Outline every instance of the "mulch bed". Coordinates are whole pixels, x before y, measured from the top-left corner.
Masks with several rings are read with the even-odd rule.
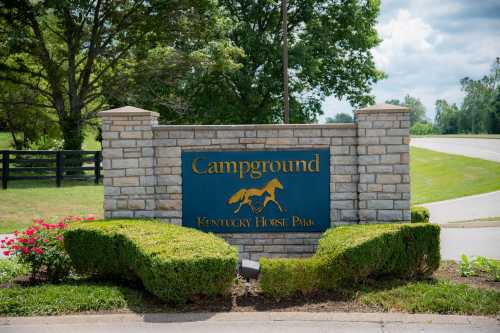
[[[444,279],[449,280],[456,283],[462,284],[466,284],[473,287],[494,289],[495,290],[500,291],[500,282],[496,282],[492,280],[491,276],[483,272],[478,272],[476,276],[462,277],[459,273],[459,264],[454,261],[442,261],[438,270],[434,273],[433,277],[437,279]]]

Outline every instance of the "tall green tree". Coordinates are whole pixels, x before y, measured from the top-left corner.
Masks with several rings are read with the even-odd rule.
[[[281,0],[219,0],[219,9],[222,13],[226,35],[209,44],[209,49],[201,53],[209,56],[208,66],[190,66],[190,71],[170,65],[172,57],[182,57],[188,64],[192,51],[177,47],[169,52],[171,56],[155,61],[148,61],[148,65],[135,67],[140,73],[130,73],[135,78],[129,91],[140,91],[141,82],[165,82],[146,92],[151,98],[141,100],[142,106],[161,112],[163,121],[182,123],[190,122],[211,124],[224,123],[270,123],[283,121],[282,102],[283,83],[282,76],[282,51]],[[347,100],[355,107],[372,103],[374,98],[370,95],[371,85],[384,76],[375,67],[371,51],[379,42],[375,26],[379,10],[379,2],[374,0],[321,1],[317,0],[290,0],[288,4],[289,95],[290,122],[313,122],[321,112],[321,105],[324,98],[331,95]],[[142,95],[134,93],[133,99]],[[169,77],[169,68],[173,75]],[[121,98],[130,98],[130,94]]]
[[[468,77],[463,78],[460,82],[465,95],[461,109],[461,113],[460,126],[463,131],[473,133],[500,133],[500,113],[497,104],[498,97],[500,93],[500,60],[498,57],[490,73],[477,81]]]
[[[454,134],[460,131],[459,125],[460,119],[460,111],[456,104],[449,104],[445,99],[440,99],[435,101],[435,110],[436,112],[434,121],[434,125],[438,132],[444,134]]]
[[[404,106],[410,109],[410,121],[412,126],[417,123],[426,121],[426,110],[420,99],[411,96],[407,93],[403,101],[396,99],[387,100],[386,103],[396,105]]]
[[[6,81],[16,84],[19,89],[28,88],[43,96],[43,101],[38,107],[49,109],[55,113],[63,136],[65,149],[81,149],[83,138],[83,128],[88,121],[94,118],[105,102],[102,96],[102,80],[114,70],[121,60],[133,53],[145,53],[151,44],[163,43],[168,46],[177,43],[189,44],[190,36],[211,27],[212,19],[210,14],[214,4],[209,0],[188,0],[178,1],[144,0],[1,0],[0,5],[0,38],[2,45],[0,49],[0,80]]]

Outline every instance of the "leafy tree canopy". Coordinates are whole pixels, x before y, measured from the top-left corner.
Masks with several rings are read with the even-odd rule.
[[[56,116],[63,136],[66,149],[80,149],[83,140],[82,128],[93,119],[106,102],[103,98],[102,82],[117,66],[121,61],[132,53],[145,54],[151,45],[161,44],[165,45],[190,44],[191,40],[204,37],[210,29],[218,27],[211,14],[217,9],[211,0],[185,0],[181,1],[143,0],[44,0],[37,1],[22,0],[1,0],[0,5],[0,80],[16,84],[18,88],[29,89],[37,94],[36,103],[27,106],[51,110]]]
[[[500,133],[500,110],[497,103],[500,95],[500,61],[497,57],[496,63],[492,67],[490,74],[484,76],[480,80],[475,80],[468,77],[463,78],[460,82],[465,95],[461,110],[460,127],[465,131],[473,133]]]
[[[465,95],[463,102],[460,108],[455,104],[451,105],[444,100],[436,100],[436,109],[435,126],[442,134],[461,133],[500,133],[500,60],[498,57],[490,73],[477,80],[466,77],[460,81]]]
[[[411,96],[407,94],[404,99],[404,101],[399,101],[401,100],[395,99],[387,100],[386,103],[395,105],[404,106],[410,109],[410,119],[411,125],[421,122],[426,122],[426,110],[420,99]]]
[[[219,0],[219,9],[222,14],[219,20],[227,35],[206,45],[203,55],[210,55],[205,66],[192,66],[192,59],[197,55],[187,48],[166,48],[156,44],[145,58],[136,58],[128,63],[134,63],[127,77],[122,80],[110,79],[113,83],[127,81],[128,94],[112,93],[111,104],[122,105],[131,100],[140,106],[161,112],[163,122],[190,123],[260,123],[281,122],[282,116],[281,9],[279,0]],[[321,104],[324,98],[331,95],[348,100],[355,107],[373,103],[373,97],[369,94],[373,83],[382,78],[383,74],[375,68],[370,50],[380,42],[374,25],[379,11],[379,2],[374,0],[321,1],[317,0],[290,0],[288,8],[290,91],[290,113],[292,122],[313,122],[321,112]]]
[[[83,141],[83,128],[95,121],[97,112],[104,107],[130,104],[161,112],[163,122],[178,123],[259,123],[280,122],[282,115],[281,13],[279,0],[219,0],[173,0],[0,0],[0,81],[28,91],[30,96],[1,95],[0,102],[10,104],[15,100],[17,109],[48,115],[48,119],[57,124],[66,149],[80,149]],[[288,7],[290,90],[291,122],[313,122],[321,112],[321,101],[331,95],[349,101],[355,108],[372,102],[371,85],[384,76],[375,67],[371,51],[379,42],[375,27],[380,5],[378,0],[347,0],[343,1],[291,0]]]

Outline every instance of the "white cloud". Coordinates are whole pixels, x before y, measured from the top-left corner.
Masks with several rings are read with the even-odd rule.
[[[377,67],[381,69],[388,75],[387,79],[378,82],[372,89],[378,103],[393,98],[402,99],[407,94],[420,98],[427,109],[429,118],[434,118],[434,103],[436,99],[444,98],[450,102],[460,104],[464,95],[460,88],[459,80],[464,77],[479,78],[488,73],[493,62],[500,52],[500,2],[493,0],[476,1],[464,0],[396,0],[383,1],[377,30],[384,41],[373,52]],[[348,112],[353,109],[345,102],[341,102],[330,96],[322,106],[326,116],[332,116],[339,112]]]
[[[391,63],[400,59],[407,53],[412,53],[416,54],[430,52],[434,46],[441,38],[431,27],[431,26],[420,18],[412,16],[408,10],[401,9],[395,18],[386,23],[379,23],[377,27],[380,36],[383,40],[381,44],[373,50],[374,59],[379,68],[386,70],[391,68]]]

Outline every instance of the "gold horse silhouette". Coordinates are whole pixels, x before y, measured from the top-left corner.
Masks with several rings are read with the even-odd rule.
[[[280,181],[276,177],[270,181],[262,188],[257,188],[241,189],[230,197],[227,202],[229,204],[234,204],[239,202],[239,206],[234,212],[235,214],[239,212],[243,205],[247,205],[250,207],[253,213],[260,213],[266,207],[269,202],[274,202],[280,211],[283,212],[283,210],[281,206],[276,199],[275,193],[276,189],[284,189],[284,188]],[[264,199],[263,205],[259,208],[255,207],[252,201],[252,197],[261,197],[267,193],[268,194]]]

